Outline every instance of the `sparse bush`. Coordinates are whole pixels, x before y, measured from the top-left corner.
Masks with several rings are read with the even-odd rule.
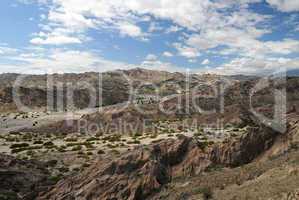
[[[128,141],[127,144],[138,144],[142,143],[138,140],[134,140],[132,141]]]
[[[117,145],[107,144],[107,147],[113,149],[117,147]]]
[[[57,169],[62,173],[64,173],[69,172],[69,168],[65,167],[61,167]]]
[[[28,150],[42,149],[41,148],[43,147],[41,146],[31,146],[33,147],[28,146],[30,147],[16,148],[11,150],[12,155],[13,154]]]
[[[86,168],[90,167],[90,164],[89,163],[85,163],[81,166],[84,168]]]
[[[27,143],[20,143],[18,144],[13,144],[9,147],[12,149],[18,148],[22,148],[29,147],[29,144]]]
[[[137,133],[133,136],[138,137],[140,137],[144,134],[140,133]]]
[[[62,177],[61,175],[56,175],[58,176],[51,176],[47,179],[50,181],[54,183],[56,183],[60,181]]]
[[[107,136],[102,139],[105,141],[114,142],[121,141],[121,135],[110,135],[112,136]]]
[[[25,153],[29,156],[32,156],[36,153],[32,150],[29,150]]]
[[[20,140],[16,137],[7,137],[4,139],[8,142],[17,142]]]
[[[33,144],[43,144],[43,141],[39,140],[36,141],[35,140]]]
[[[176,137],[180,140],[185,138],[186,137],[182,134],[177,134]]]
[[[204,200],[212,199],[213,195],[213,193],[211,189],[212,188],[197,188],[196,191],[193,192],[198,193],[204,194],[203,195]]]
[[[198,140],[197,145],[200,149],[204,151],[208,146],[209,144],[209,142],[205,141],[199,141]]]
[[[79,172],[80,170],[80,169],[76,167],[77,168],[73,168],[72,171]]]
[[[17,131],[12,131],[10,132],[9,133],[9,134],[14,135],[21,135],[21,133]]]
[[[73,146],[82,145],[84,146],[93,148],[93,146],[91,146],[95,143],[89,142],[80,142],[76,143],[67,143],[66,145],[69,147]]]
[[[58,161],[56,160],[48,160],[50,161],[46,162],[47,166],[51,167],[55,167],[57,165]]]
[[[42,145],[47,146],[54,146],[54,143],[50,141],[46,142]]]
[[[68,142],[77,142],[78,140],[79,139],[72,137],[74,138],[66,138],[65,141]]]
[[[101,155],[106,153],[105,152],[105,151],[102,150],[98,150],[97,154]]]
[[[87,139],[86,138],[86,142],[95,141],[100,140],[98,138],[92,137]]]
[[[157,138],[159,136],[157,134],[153,134],[149,137],[152,139]]]

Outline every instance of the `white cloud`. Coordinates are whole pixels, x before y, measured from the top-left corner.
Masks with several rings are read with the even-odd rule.
[[[70,37],[62,35],[60,36],[52,36],[44,38],[39,38],[41,37],[34,38],[31,40],[29,41],[33,44],[41,45],[48,44],[59,45],[64,44],[68,44],[81,43],[80,39],[74,37]]]
[[[183,28],[176,25],[172,25],[172,26],[167,29],[166,29],[165,33],[172,33],[177,32],[183,30]]]
[[[173,43],[174,47],[178,50],[179,54],[180,55],[187,58],[192,59],[197,57],[200,56],[199,50],[195,48],[188,46],[183,46],[182,44],[178,43]]]
[[[58,27],[70,30],[75,34],[81,33],[91,28],[96,29],[107,29],[118,30],[121,34],[139,38],[142,34],[142,30],[138,23],[142,21],[148,21],[147,16],[152,16],[156,19],[170,20],[174,24],[165,32],[175,32],[181,30],[182,27],[195,31],[204,30],[210,27],[220,28],[227,23],[237,25],[246,23],[250,24],[254,17],[258,18],[258,15],[252,17],[248,16],[241,17],[237,16],[228,16],[219,10],[242,8],[242,13],[249,13],[245,8],[248,3],[259,1],[257,0],[250,1],[244,0],[235,1],[229,0],[222,1],[200,0],[184,0],[186,1],[176,0],[150,1],[146,0],[104,0],[100,1],[96,0],[56,0],[54,1],[45,1],[51,9],[48,14],[48,21],[47,25],[54,29]],[[154,21],[151,21],[151,27],[149,31],[152,31],[158,27],[153,26]]]
[[[204,59],[206,60],[203,60],[201,64],[204,65],[206,65],[210,63],[209,59]]]
[[[217,68],[218,72],[224,69],[231,72],[234,70],[246,73],[246,70],[251,73],[261,71],[263,72],[273,70],[277,65],[273,60],[285,57],[290,54],[299,52],[299,40],[285,38],[278,41],[264,41],[259,39],[266,34],[274,31],[274,27],[270,26],[271,16],[260,14],[249,8],[249,3],[264,2],[260,0],[161,0],[157,1],[141,0],[87,0],[55,0],[51,1],[43,0],[34,0],[46,4],[49,9],[49,13],[43,17],[40,33],[35,34],[31,42],[35,44],[53,44],[57,45],[61,44],[82,43],[89,40],[88,33],[89,29],[116,31],[122,36],[126,36],[146,41],[151,37],[150,33],[162,29],[159,25],[161,20],[166,20],[171,23],[163,32],[168,33],[179,32],[180,36],[173,46],[177,51],[177,54],[184,57],[191,61],[197,59],[201,54],[211,52],[220,56],[233,55],[238,58]],[[265,0],[272,6],[277,8],[278,10],[287,12],[299,10],[299,2],[295,0]],[[152,68],[154,63],[159,64],[156,56],[155,59],[147,59],[144,63],[151,63]],[[148,34],[140,25],[144,23],[149,25]],[[290,59],[287,64],[291,64],[295,67],[296,59]]]
[[[299,11],[299,1],[297,0],[266,0],[267,3],[281,11],[288,12],[295,11]]]
[[[157,60],[157,56],[153,54],[149,54],[146,56],[146,60]]]
[[[3,59],[0,63],[0,73],[8,72],[25,73],[31,73],[35,74],[40,73],[79,73],[89,71],[106,71],[120,69],[127,69],[132,68],[137,66],[126,63],[108,60],[104,58],[96,52],[88,51],[84,51],[61,49],[49,49],[31,48],[24,50],[19,50],[18,52],[5,55],[5,59],[10,62],[3,62]]]
[[[165,51],[164,53],[163,51],[163,56],[166,57],[173,57],[173,54],[171,52]]]
[[[12,48],[8,46],[6,45],[8,44],[1,44],[0,42],[0,54],[5,55],[9,55],[14,54],[18,52],[18,49]]]
[[[0,55],[9,62],[4,62],[4,59],[0,60],[0,73],[12,72],[17,73],[37,74],[52,73],[79,73],[91,71],[95,71],[99,72],[110,71],[120,69],[125,69],[123,70],[139,67],[150,69],[172,71],[183,71],[184,68],[176,66],[170,63],[159,61],[156,55],[152,54],[147,55],[144,61],[139,64],[131,64],[123,62],[109,60],[104,58],[96,51],[90,51],[74,50],[62,48],[47,49],[47,48],[32,46],[25,49],[15,49],[0,45],[0,50],[4,49],[4,54]]]
[[[269,75],[275,72],[277,72],[283,70],[299,69],[299,59],[295,59],[275,58],[262,59],[246,58],[237,58],[228,63],[221,65],[223,66],[215,67],[217,68],[206,70],[213,73],[215,73],[231,75],[237,74],[254,75]]]
[[[140,37],[144,35],[142,32],[141,28],[133,24],[125,22],[123,22],[119,24],[118,27],[120,31],[120,33],[124,36],[136,37]]]
[[[153,70],[165,71],[174,72],[180,72],[184,71],[184,68],[176,66],[172,64],[167,62],[163,62],[159,60],[145,60],[138,66],[140,67]]]

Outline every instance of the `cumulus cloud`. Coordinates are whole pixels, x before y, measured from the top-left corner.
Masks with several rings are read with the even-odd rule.
[[[174,26],[170,26],[170,27],[166,29],[165,33],[172,33],[177,32],[183,30],[183,28],[176,25],[172,25]]]
[[[266,2],[270,4],[272,6],[278,9],[278,10],[286,12],[299,11],[299,1],[295,0],[266,0]]]
[[[20,50],[16,53],[5,54],[5,59],[10,62],[0,62],[0,73],[8,72],[24,73],[24,69],[26,69],[26,73],[73,73],[73,72],[77,73],[89,71],[106,71],[120,69],[127,69],[132,68],[137,66],[125,63],[104,59],[102,56],[95,52],[89,51],[70,50],[64,49],[50,49],[50,50],[42,48],[32,48],[25,50]],[[9,64],[13,61],[13,65]]]
[[[165,51],[164,53],[163,51],[163,56],[166,57],[173,57],[173,54],[171,52]]]
[[[238,58],[234,59],[230,62],[222,65],[213,69],[211,69],[207,70],[207,71],[215,73],[231,75],[239,74],[252,75],[270,75],[273,73],[283,70],[299,69],[299,59],[274,58],[263,59],[247,58]]]
[[[195,58],[199,56],[200,56],[200,54],[199,50],[190,46],[184,46],[183,44],[179,43],[174,43],[173,46],[178,50],[179,54],[180,55],[189,59]]]
[[[184,72],[184,68],[174,65],[171,63],[167,62],[163,62],[159,60],[145,60],[138,66],[147,69],[163,71],[176,72]]]
[[[41,37],[34,38],[31,40],[29,41],[33,44],[42,45],[52,44],[55,45],[68,44],[81,43],[80,39],[74,37],[70,37],[62,35],[60,36],[52,36],[44,38],[39,38]]]
[[[0,73],[10,72],[19,73],[35,74],[54,73],[80,73],[90,71],[102,72],[120,69],[125,69],[123,70],[139,67],[150,69],[173,71],[181,71],[184,69],[170,63],[159,61],[153,53],[146,56],[145,60],[138,64],[133,64],[105,59],[98,52],[94,51],[71,50],[71,49],[60,48],[48,49],[40,47],[30,47],[25,49],[11,49],[11,51],[6,51],[2,56],[9,62],[0,61]],[[5,47],[0,46],[0,50],[6,48],[5,50],[9,50],[9,47]]]
[[[244,23],[238,19],[245,19],[233,15],[229,20],[220,10],[230,9],[237,7],[245,7],[248,3],[257,1],[246,1],[242,0],[238,1],[224,0],[226,1],[196,0],[188,0],[184,1],[176,0],[151,1],[145,0],[129,0],[125,1],[119,0],[105,0],[101,1],[95,0],[91,0],[87,1],[83,0],[66,0],[44,1],[39,0],[40,4],[42,2],[50,6],[50,10],[47,17],[47,24],[52,29],[59,27],[62,28],[66,28],[74,33],[85,31],[91,28],[97,29],[100,28],[118,30],[122,34],[132,37],[140,37],[143,31],[138,24],[139,22],[146,21],[146,16],[153,16],[157,19],[171,20],[174,25],[167,29],[166,32],[176,32],[180,30],[184,27],[190,30],[200,30],[205,29],[209,26],[213,26],[217,27],[221,24],[227,23],[227,20],[234,21],[235,24]],[[151,21],[151,27],[149,31],[152,31],[158,27],[153,23]],[[250,17],[246,22],[252,20]]]
[[[146,60],[157,60],[157,56],[153,54],[149,54],[146,56]]]
[[[290,54],[299,52],[299,41],[285,37],[280,40],[270,41],[261,40],[261,37],[272,32],[274,29],[269,24],[271,16],[255,12],[249,8],[251,3],[265,2],[261,0],[164,0],[157,1],[141,0],[87,0],[57,0],[53,1],[43,0],[30,0],[30,2],[37,1],[41,4],[46,4],[49,11],[43,18],[40,33],[36,33],[30,43],[43,45],[44,44],[51,45],[79,44],[91,40],[88,36],[88,30],[105,30],[117,32],[121,37],[130,37],[146,41],[154,34],[150,33],[161,30],[164,33],[170,33],[177,32],[180,36],[171,44],[174,48],[177,55],[185,57],[186,60],[193,61],[197,59],[202,55],[211,52],[220,56],[233,55],[234,59],[223,65],[216,67],[216,71],[223,71],[221,72],[236,70],[236,72],[253,73],[259,70],[263,72],[276,69],[275,66]],[[294,0],[265,0],[268,4],[283,12],[299,11],[299,2]],[[155,63],[159,65],[156,55],[148,55],[143,64],[152,64],[147,66],[151,66]],[[160,22],[164,20],[170,24],[166,27],[160,27]],[[296,59],[290,59],[287,64],[297,65],[291,61]],[[164,52],[162,56],[171,57],[169,53]],[[207,61],[201,64],[208,65]],[[29,0],[22,0],[28,2]]]
[[[203,60],[201,64],[204,65],[206,65],[210,63],[209,59],[204,59],[206,60]]]
[[[121,34],[125,36],[138,37],[139,37],[145,34],[142,33],[142,32],[141,28],[133,24],[125,22],[121,23],[118,26],[119,29]]]

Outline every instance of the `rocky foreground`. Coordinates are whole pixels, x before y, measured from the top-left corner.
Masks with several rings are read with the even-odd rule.
[[[119,200],[126,199],[133,200],[156,199],[191,199],[210,198],[223,199],[220,194],[226,195],[228,199],[251,199],[236,191],[240,188],[248,191],[253,185],[263,183],[274,184],[269,188],[262,188],[271,191],[277,189],[277,192],[260,191],[261,188],[254,187],[257,193],[265,194],[262,199],[271,198],[277,199],[282,195],[279,191],[283,186],[280,181],[288,182],[290,184],[287,189],[283,190],[285,194],[285,199],[289,199],[290,194],[295,199],[299,197],[298,190],[299,181],[298,145],[299,140],[298,124],[298,116],[293,114],[289,120],[287,133],[279,133],[260,125],[252,128],[247,133],[236,139],[213,144],[201,142],[184,136],[177,140],[168,140],[142,148],[137,148],[113,161],[102,160],[94,164],[80,175],[61,181],[47,192],[39,194],[38,199],[94,199]],[[284,171],[283,160],[288,164],[286,175],[281,171],[282,175],[270,172],[276,169],[280,167]],[[182,187],[178,187],[175,183],[188,179]],[[219,177],[212,173],[221,169]],[[181,189],[182,195],[175,196]],[[197,179],[206,181],[200,183]],[[284,177],[291,175],[290,179]],[[217,189],[221,191],[214,194]],[[272,162],[272,168],[268,165]],[[256,179],[262,179],[255,183]],[[229,192],[235,192],[235,196]]]

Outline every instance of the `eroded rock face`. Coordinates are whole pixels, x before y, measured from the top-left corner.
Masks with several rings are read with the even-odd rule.
[[[51,185],[51,182],[47,181],[51,174],[47,169],[46,163],[40,163],[42,162],[21,160],[15,158],[11,156],[0,154],[0,193],[3,198],[8,197],[16,199],[27,199],[29,200],[34,199],[37,194],[41,191],[45,189],[45,187]]]
[[[237,140],[219,144],[211,144],[204,147],[194,139],[186,137],[182,137],[176,140],[171,139],[152,145],[146,149],[141,147],[137,148],[114,161],[104,162],[106,161],[100,161],[92,166],[79,176],[70,178],[59,183],[52,189],[48,192],[40,195],[39,199],[76,199],[80,200],[87,199],[116,200],[121,200],[125,199],[134,200],[144,200],[152,194],[159,191],[165,184],[170,182],[173,178],[191,176],[200,173],[208,167],[214,165],[238,166],[250,162],[264,151],[270,148],[277,135],[277,133],[260,130],[253,130]]]
[[[238,140],[234,141],[235,140],[229,141],[225,144],[219,144],[215,145],[210,155],[211,161],[215,164],[220,164],[225,166],[234,167],[246,164],[250,162],[256,158],[261,154],[269,149],[273,144],[277,136],[281,134],[269,128],[263,127],[259,128],[252,128]]]
[[[155,191],[158,191],[162,186],[170,181],[172,176],[171,168],[177,164],[181,163],[188,151],[189,145],[191,138],[185,138],[177,141],[170,140],[153,146],[148,149],[137,149],[123,156],[117,160],[109,163],[104,163],[101,161],[95,164],[81,175],[61,182],[47,194],[41,196],[40,199],[112,199],[119,199],[142,200]]]

